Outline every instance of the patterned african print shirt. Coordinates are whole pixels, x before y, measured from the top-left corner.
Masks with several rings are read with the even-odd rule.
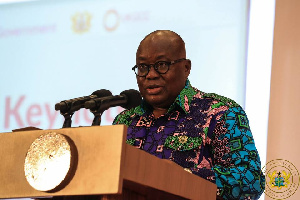
[[[170,159],[184,168],[189,171],[216,184],[218,188],[217,194],[225,199],[258,199],[264,189],[265,178],[261,171],[261,167],[259,155],[256,149],[249,125],[247,117],[243,109],[236,103],[232,100],[216,94],[206,93],[200,91],[192,87],[187,79],[186,86],[181,92],[165,114],[155,119],[151,107],[144,100],[140,106],[129,110],[125,110],[116,117],[113,124],[124,124],[128,126],[127,143],[163,159]]]

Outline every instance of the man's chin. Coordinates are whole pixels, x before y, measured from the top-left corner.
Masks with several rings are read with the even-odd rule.
[[[169,108],[170,105],[168,105],[168,100],[167,98],[163,98],[159,95],[152,95],[150,96],[145,98],[146,102],[153,107],[158,108],[167,108],[165,109]]]

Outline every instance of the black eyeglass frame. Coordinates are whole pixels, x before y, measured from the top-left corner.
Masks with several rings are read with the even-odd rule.
[[[142,77],[146,77],[148,74],[152,66],[153,66],[153,67],[158,74],[166,74],[169,70],[170,66],[177,63],[188,59],[184,58],[182,58],[177,60],[171,61],[159,61],[153,64],[142,64],[146,66],[147,66],[148,72],[144,75],[142,76],[138,75],[136,71],[134,70],[140,65],[135,65],[132,69],[136,75],[137,76]],[[162,63],[162,62],[166,64],[168,68],[166,71],[167,72],[162,73],[158,71],[158,66],[157,68],[158,63]]]

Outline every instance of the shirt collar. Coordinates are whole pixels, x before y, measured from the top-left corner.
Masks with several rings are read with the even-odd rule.
[[[187,113],[189,112],[189,107],[193,98],[193,96],[197,93],[195,89],[191,86],[190,81],[187,79],[185,86],[177,97],[174,102],[169,108],[167,113],[169,113],[173,111],[177,106],[181,107],[184,112]],[[152,112],[152,108],[143,98],[141,105],[136,108],[136,109],[140,111],[137,113],[142,114],[143,114],[146,112]]]

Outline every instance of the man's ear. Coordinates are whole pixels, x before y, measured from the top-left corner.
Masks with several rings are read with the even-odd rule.
[[[186,78],[189,76],[191,68],[191,62],[188,58],[185,62],[185,70]]]

